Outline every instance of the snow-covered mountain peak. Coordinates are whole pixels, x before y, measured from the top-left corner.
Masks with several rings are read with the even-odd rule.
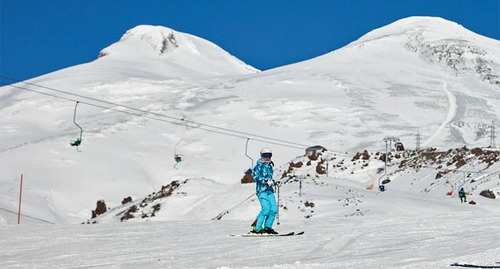
[[[178,35],[175,31],[169,28],[161,26],[139,25],[129,30],[121,37],[120,42],[125,42],[128,40],[140,40],[144,42],[150,46],[156,53],[161,54],[171,51],[178,47],[176,36]]]
[[[374,30],[366,34],[356,41],[351,43],[347,48],[373,46],[377,48],[385,47],[393,49],[401,46],[413,53],[417,54],[419,58],[429,63],[433,63],[437,64],[456,75],[469,75],[478,76],[484,81],[500,88],[500,44],[497,40],[491,39],[477,34],[469,30],[458,24],[439,17],[418,17],[416,16],[402,19],[383,27]],[[381,52],[385,53],[389,51],[377,49]],[[392,55],[384,55],[390,57]]]
[[[187,34],[181,33],[169,28],[161,26],[143,25],[139,25],[125,32],[122,36],[119,41],[104,49],[100,53],[99,57],[110,55],[117,55],[123,58],[140,55],[141,56],[151,56],[155,57],[172,52],[180,47],[189,48],[194,54],[199,54],[199,52],[194,44],[197,40],[198,42],[202,39]],[[212,43],[213,47],[218,47],[213,44]]]
[[[439,17],[431,17],[415,16],[398,20],[386,26],[371,31],[360,38],[354,43],[365,42],[385,37],[405,35],[407,36],[424,35],[427,41],[432,41],[437,39],[458,38],[472,37],[475,34],[458,24]]]
[[[185,33],[179,32],[163,26],[139,25],[129,30],[121,37],[119,41],[105,48],[99,54],[99,58],[110,60],[133,62],[125,64],[128,66],[141,66],[153,64],[156,66],[147,68],[150,70],[160,70],[165,69],[163,73],[178,76],[185,76],[188,74],[194,74],[203,76],[236,75],[252,73],[258,72],[258,70],[246,64],[213,43],[209,41],[199,37]]]

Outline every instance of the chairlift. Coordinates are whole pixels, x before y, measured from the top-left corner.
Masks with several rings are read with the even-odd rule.
[[[450,175],[448,173],[447,176],[446,184],[449,184],[451,186],[451,190],[446,193],[447,196],[453,196],[454,188],[453,184],[451,183],[449,179],[450,179]]]
[[[178,164],[184,160],[184,155],[182,154],[177,153],[177,148],[180,143],[184,140],[184,129],[182,135],[181,140],[179,140],[176,144],[174,148],[174,159],[175,161],[174,168],[177,169],[177,164]],[[184,121],[184,119],[181,120]]]
[[[78,138],[74,141],[70,142],[71,147],[72,146],[76,146],[77,150],[77,151],[81,152],[80,151],[78,148],[79,145],[80,147],[82,140],[82,136],[83,130],[81,126],[76,122],[76,117],[77,107],[79,103],[79,101],[77,101],[75,105],[74,111],[74,115],[73,120],[74,124],[80,129],[80,134],[79,138]]]
[[[252,183],[254,182],[253,175],[253,160],[248,154],[248,143],[250,139],[248,137],[247,139],[245,149],[245,156],[251,160],[251,165],[248,169],[244,170],[244,175],[242,179],[241,178],[241,183],[244,184]]]
[[[405,149],[403,143],[399,140],[397,140],[395,144],[395,147],[396,151],[400,152],[401,151],[405,151]]]
[[[250,159],[251,160],[251,164],[250,168],[245,171],[245,174],[252,174],[253,170],[252,171],[254,162],[253,158],[251,158],[248,154],[248,143],[250,139],[248,137],[247,139],[245,149],[245,153],[246,157]]]
[[[375,179],[374,176],[369,173],[369,164],[368,162],[367,169],[367,175],[371,178],[370,183],[366,188],[368,190],[372,190],[374,187],[374,183]]]
[[[174,164],[174,168],[178,169],[176,167],[178,163],[180,163],[183,159],[183,155],[181,154],[174,154],[174,159],[176,163]]]
[[[176,149],[179,144],[183,139],[181,139],[176,145],[174,149],[174,159],[176,163],[174,164],[174,168],[177,169],[177,164],[178,164],[184,160],[184,158],[183,154],[178,154],[176,151]]]

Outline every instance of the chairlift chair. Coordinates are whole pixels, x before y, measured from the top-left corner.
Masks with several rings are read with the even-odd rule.
[[[76,146],[77,147],[81,144],[81,140],[82,139],[78,138],[74,141],[70,142],[71,147],[72,146]]]
[[[175,161],[174,168],[177,169],[177,164],[178,164],[184,160],[184,158],[183,154],[181,154],[177,153],[177,148],[180,143],[184,140],[184,131],[181,140],[179,140],[176,144],[174,148],[174,159]]]
[[[447,192],[446,193],[447,196],[453,196],[454,189],[454,185],[450,182],[450,176],[451,175],[447,174],[447,178],[445,184],[449,184],[451,188],[451,190]]]
[[[251,158],[248,154],[248,143],[250,139],[248,137],[247,139],[245,149],[245,156],[251,160],[251,164],[250,168],[248,168],[245,172],[245,174],[252,174],[253,172],[253,165],[254,161],[253,158]]]
[[[78,138],[74,141],[70,142],[71,147],[72,146],[76,146],[78,152],[79,151],[78,146],[80,146],[82,141],[83,128],[76,122],[76,117],[77,107],[79,103],[79,101],[77,101],[75,105],[74,111],[74,115],[73,120],[74,124],[80,129],[80,134]]]
[[[183,159],[183,155],[181,154],[175,154],[174,157],[174,161],[175,159],[176,163],[180,163]]]

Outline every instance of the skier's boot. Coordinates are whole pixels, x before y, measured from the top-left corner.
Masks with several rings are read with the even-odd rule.
[[[264,233],[271,234],[277,234],[279,233],[274,230],[274,229],[267,227],[266,226],[263,230]]]
[[[257,223],[257,219],[255,219],[253,223],[251,225],[250,232],[248,233],[255,233]]]
[[[258,229],[254,226],[252,226],[250,231],[249,234],[264,234],[265,232],[265,230],[261,228],[262,229]]]

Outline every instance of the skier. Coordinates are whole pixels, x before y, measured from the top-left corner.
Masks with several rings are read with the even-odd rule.
[[[466,194],[463,188],[462,187],[459,191],[459,196],[462,203],[464,202],[468,202],[466,200]]]
[[[253,174],[254,181],[256,182],[256,194],[259,200],[261,206],[261,210],[256,219],[255,226],[252,223],[251,233],[256,233],[279,234],[272,228],[277,212],[277,205],[273,187],[275,184],[273,177],[273,162],[271,161],[272,153],[271,149],[267,148],[263,148],[260,153],[261,157],[257,162],[254,169]]]

